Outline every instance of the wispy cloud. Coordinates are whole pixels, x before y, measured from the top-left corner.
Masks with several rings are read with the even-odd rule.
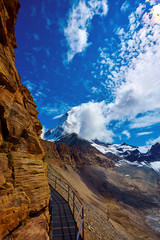
[[[49,11],[47,11],[47,6],[46,8],[47,1],[42,1],[41,8],[41,12],[44,19],[46,23],[46,29],[50,30],[50,28],[53,23],[53,21],[50,16],[47,15],[49,15]]]
[[[59,117],[58,116],[62,115],[68,111],[71,107],[62,100],[56,97],[53,97],[53,103],[51,104],[52,103],[42,104],[44,105],[40,107],[39,111],[41,114],[45,114],[49,116],[50,116],[54,117],[51,119],[55,119]]]
[[[39,34],[34,33],[33,36],[35,40],[39,41],[40,37]]]
[[[155,139],[149,139],[151,140],[147,141],[147,145],[153,145],[157,143],[157,142],[160,143],[160,135],[159,137]]]
[[[132,121],[131,120],[130,128],[143,128],[147,127],[160,123],[160,109],[159,111],[157,110],[158,111],[148,112],[147,112],[145,116],[140,117],[136,118]]]
[[[88,38],[89,34],[88,29],[91,23],[91,21],[94,16],[95,15],[106,16],[108,9],[107,0],[90,0],[88,1],[84,0],[80,0],[78,5],[73,5],[73,7],[69,15],[68,24],[68,26],[64,29],[64,33],[68,44],[69,50],[67,54],[67,62],[70,62],[77,53],[81,53],[92,43],[88,43]]]
[[[121,9],[121,11],[125,13],[130,6],[129,2],[127,1],[126,1],[122,4]]]
[[[53,107],[49,104],[45,105],[47,106],[41,106],[40,111],[38,112],[43,113],[45,113],[47,115],[53,115],[57,114],[58,110],[58,109]]]
[[[29,80],[26,80],[22,83],[32,92],[36,87],[36,85],[30,81]]]
[[[131,137],[130,133],[126,130],[122,132],[123,135],[127,135],[125,136],[129,139]]]
[[[32,6],[31,9],[31,17],[37,16],[36,15],[37,7],[36,6]]]
[[[37,91],[35,94],[36,97],[47,97],[47,96],[44,92],[40,91]]]
[[[152,132],[141,132],[136,134],[139,136],[148,135],[154,133]]]
[[[33,53],[29,52],[24,52],[26,62],[27,62],[33,66],[35,69],[37,66],[37,60],[35,56],[34,57]]]
[[[58,115],[52,118],[54,119],[58,119],[62,117],[63,115],[64,114],[59,114],[61,115]]]

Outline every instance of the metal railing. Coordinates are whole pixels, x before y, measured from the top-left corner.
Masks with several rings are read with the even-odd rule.
[[[84,207],[83,203],[73,188],[67,183],[63,180],[56,176],[50,173],[48,173],[48,178],[55,183],[52,185],[51,186],[67,201],[70,207],[72,213],[75,220],[75,239],[77,240],[84,239]]]

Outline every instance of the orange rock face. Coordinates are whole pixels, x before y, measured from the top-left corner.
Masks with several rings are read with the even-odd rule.
[[[43,152],[37,136],[41,135],[41,130],[42,126],[37,118],[38,111],[36,110],[36,106],[30,93],[28,89],[22,85],[20,81],[20,77],[16,70],[15,65],[14,53],[13,48],[16,47],[16,41],[14,35],[14,25],[16,21],[17,12],[20,6],[18,0],[1,0],[0,3],[0,97],[0,141],[10,141],[15,143],[15,139],[20,151],[25,145],[21,146],[21,142],[26,143],[26,149],[29,153],[34,154],[34,153],[39,154]],[[28,144],[28,142],[31,143],[33,144]]]
[[[16,22],[17,15],[20,5],[18,0],[0,0],[0,239],[4,238],[19,239],[48,239],[48,232],[49,215],[48,211],[49,197],[49,190],[48,181],[46,175],[46,166],[43,161],[44,151],[39,138],[42,126],[37,118],[38,111],[36,110],[36,106],[28,89],[21,84],[20,77],[15,67],[15,60],[14,49],[16,46],[16,41],[14,31],[14,26]],[[23,222],[27,220],[27,225],[23,226]]]

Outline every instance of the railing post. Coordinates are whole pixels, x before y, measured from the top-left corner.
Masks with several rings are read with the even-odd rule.
[[[84,239],[84,205],[82,208],[82,217],[83,221],[82,232],[82,239]]]
[[[73,218],[74,216],[75,202],[74,204],[75,200],[75,193],[73,191]]]
[[[68,186],[68,205],[69,203],[69,184]]]
[[[77,222],[75,220],[75,240],[77,240]]]
[[[56,190],[57,178],[56,176],[55,179],[55,190]]]

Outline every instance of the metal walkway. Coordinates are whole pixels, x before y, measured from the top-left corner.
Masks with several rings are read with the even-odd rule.
[[[51,192],[51,201],[52,221],[52,240],[73,240],[77,239],[77,234],[78,230],[77,225],[72,214],[70,207],[67,201],[54,189],[50,186]],[[82,237],[78,238],[81,239],[81,238]]]
[[[52,217],[52,240],[84,240],[84,206],[82,201],[77,194],[73,188],[65,181],[56,176],[49,172],[48,173],[48,178],[50,182],[51,195],[50,202],[50,210]]]

